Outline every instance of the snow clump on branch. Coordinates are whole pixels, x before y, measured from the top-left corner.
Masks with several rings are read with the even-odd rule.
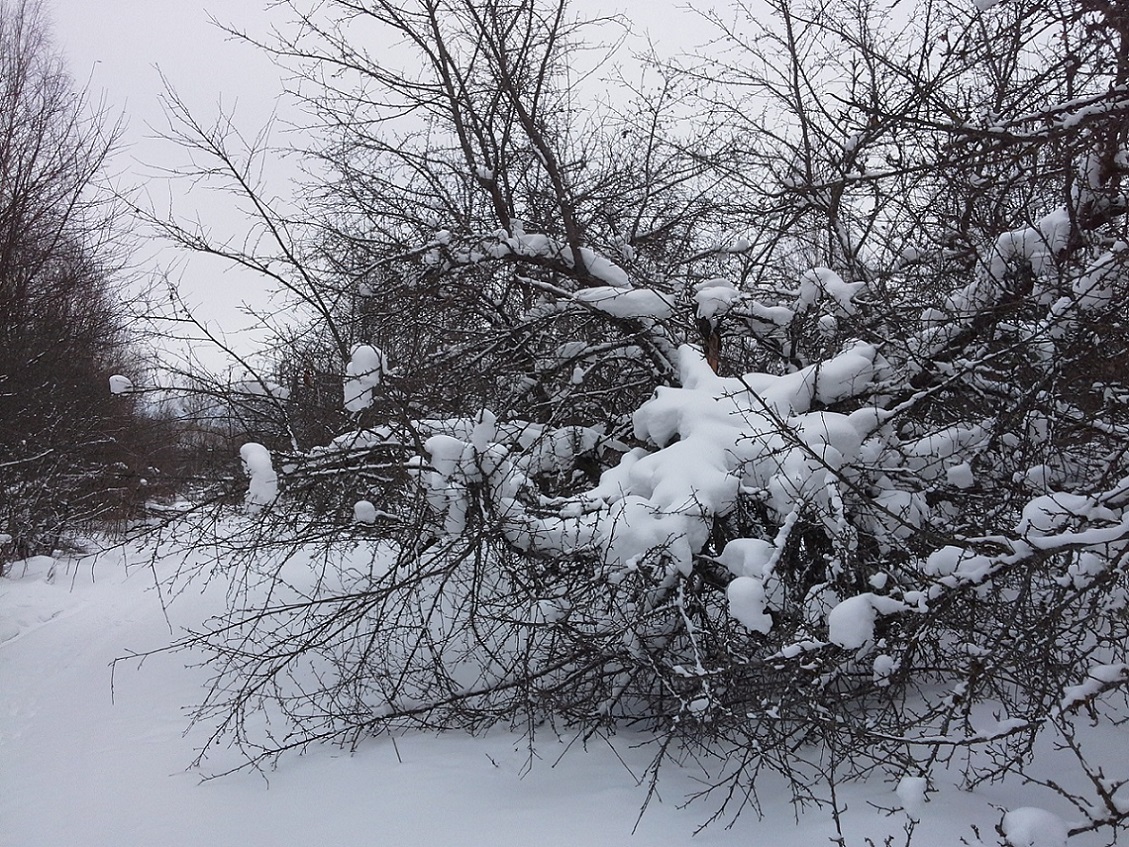
[[[359,345],[354,350],[350,361],[347,366],[344,387],[344,404],[347,411],[358,412],[370,407],[373,401],[373,391],[381,385],[384,375],[387,371],[387,359],[381,351],[369,345]]]
[[[276,499],[279,490],[277,473],[274,469],[270,452],[263,445],[251,442],[243,445],[240,450],[244,471],[249,478],[249,485],[245,500],[246,511],[251,514],[259,513]]]

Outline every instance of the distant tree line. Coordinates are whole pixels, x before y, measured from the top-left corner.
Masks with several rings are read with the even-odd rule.
[[[5,536],[0,562],[66,547],[75,530],[135,514],[146,498],[162,488],[154,464],[166,438],[132,392],[111,393],[108,378],[119,374],[140,382],[142,360],[133,341],[120,283],[127,252],[121,243],[119,221],[105,185],[107,163],[116,142],[118,126],[76,89],[51,41],[44,9],[37,0],[0,1],[0,533]]]

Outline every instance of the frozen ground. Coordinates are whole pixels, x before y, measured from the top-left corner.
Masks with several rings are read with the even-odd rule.
[[[719,823],[693,836],[711,808],[700,804],[682,808],[685,796],[699,787],[692,772],[671,772],[636,827],[646,790],[634,777],[644,772],[650,755],[631,735],[564,752],[566,743],[542,738],[531,765],[524,739],[502,732],[483,738],[409,736],[371,741],[353,755],[329,748],[287,758],[269,775],[241,774],[205,782],[187,767],[204,736],[200,728],[186,732],[186,707],[199,700],[205,671],[186,665],[186,655],[157,655],[139,667],[119,665],[112,680],[109,666],[114,657],[163,645],[185,626],[201,621],[223,598],[207,592],[178,597],[165,618],[149,564],[139,554],[118,551],[76,560],[36,559],[16,564],[0,583],[0,843],[4,847],[150,847],[244,847],[384,845],[489,845],[493,847],[612,847],[616,845],[750,845],[811,847],[830,843],[835,830],[825,811],[811,810],[797,820],[782,788],[764,784],[764,819],[746,814],[729,830]],[[972,795],[942,784],[923,808],[913,846],[940,847],[974,841],[969,824],[979,824],[986,845],[1000,843],[993,829],[1006,809],[1041,803],[1064,816],[1069,811],[1019,785],[994,786]],[[880,811],[900,804],[892,781],[847,788],[846,845],[852,847],[896,833],[894,845],[904,844],[905,813]],[[1036,845],[1054,844],[1052,829],[1035,827]]]

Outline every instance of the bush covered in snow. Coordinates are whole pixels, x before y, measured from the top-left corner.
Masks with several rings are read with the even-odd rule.
[[[1125,705],[1129,488],[1125,366],[1129,363],[1126,126],[1129,28],[1123,15],[1091,3],[925,3],[906,21],[832,5],[717,20],[724,51],[696,70],[652,67],[656,80],[619,111],[584,105],[563,71],[581,32],[553,2],[508,7],[453,1],[340,10],[342,28],[310,29],[279,50],[331,68],[366,72],[368,83],[323,90],[312,101],[336,133],[323,154],[338,174],[315,206],[322,217],[304,250],[277,243],[289,285],[322,330],[292,347],[291,374],[335,356],[344,426],[328,443],[244,447],[254,519],[244,531],[287,555],[325,542],[319,594],[288,595],[282,565],[260,573],[279,584],[270,608],[243,612],[198,638],[217,652],[219,678],[204,708],[256,758],[319,739],[351,740],[407,724],[477,729],[499,721],[593,732],[640,724],[655,729],[659,764],[691,751],[707,770],[703,791],[734,812],[755,800],[755,776],[766,767],[792,776],[798,797],[829,798],[822,785],[880,770],[900,777],[907,809],[922,803],[930,772],[982,747],[968,784],[1025,769],[1043,732],[1076,750],[1083,789],[1045,783],[1075,805],[1081,828],[1119,827],[1129,811],[1129,789],[1073,741],[1073,720]],[[365,49],[371,31],[418,46],[421,77]],[[287,734],[266,739],[246,735],[243,711],[260,707],[291,719]],[[362,116],[427,112],[432,130],[398,137]],[[334,568],[336,545],[371,547],[371,568]],[[198,138],[230,164],[220,136]]]

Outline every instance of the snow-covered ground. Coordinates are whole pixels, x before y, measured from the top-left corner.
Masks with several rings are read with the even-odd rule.
[[[150,560],[139,551],[118,550],[79,559],[35,559],[15,565],[0,583],[0,846],[39,847],[160,845],[164,847],[316,845],[454,845],[598,847],[617,845],[822,845],[836,834],[827,811],[811,808],[798,818],[783,785],[763,784],[763,819],[748,812],[729,830],[721,822],[692,835],[713,808],[702,803],[683,808],[686,795],[702,787],[693,770],[669,770],[642,818],[638,817],[648,789],[638,783],[653,753],[633,734],[582,745],[540,737],[532,759],[524,738],[501,731],[481,738],[412,735],[372,740],[352,755],[330,747],[284,758],[266,777],[247,772],[205,782],[187,766],[205,737],[205,727],[187,729],[186,709],[201,698],[207,669],[187,666],[191,656],[163,653],[110,671],[113,658],[161,646],[218,608],[223,591],[184,592],[165,612],[153,578],[177,563]],[[994,830],[1006,809],[1041,804],[1067,817],[1069,812],[1021,785],[995,785],[971,794],[941,784],[919,811],[921,822],[911,843],[923,847],[976,843],[970,825],[979,825],[984,845],[1001,843]],[[846,845],[905,841],[906,813],[891,810],[902,804],[894,780],[844,788]],[[1029,830],[1036,846],[1062,844],[1054,823],[1027,812],[1011,818],[1014,832]],[[901,791],[913,805],[912,785]],[[1070,845],[1102,843],[1079,838]]]

